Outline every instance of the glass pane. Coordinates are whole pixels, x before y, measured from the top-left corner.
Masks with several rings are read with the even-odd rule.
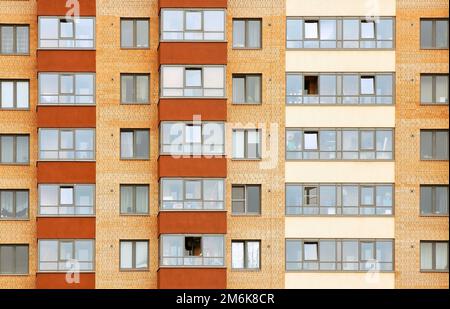
[[[134,77],[129,75],[122,75],[121,78],[121,84],[122,88],[121,90],[122,102],[125,103],[134,103],[135,98],[134,97]]]
[[[316,132],[304,132],[304,149],[307,150],[317,150],[318,148],[318,133]]]
[[[149,99],[148,100],[149,94],[149,76],[136,76],[137,90],[136,97],[136,101],[140,103],[148,103]]]
[[[91,74],[78,74],[75,76],[76,88],[76,92],[74,92],[78,95],[93,95],[94,93],[94,76]]]
[[[374,187],[361,187],[361,205],[365,205],[370,206],[374,205]]]
[[[244,242],[232,242],[232,268],[244,268]]]
[[[148,198],[149,200],[148,186],[137,186],[136,189],[136,212],[139,213],[147,213],[148,211],[148,202],[149,204]]]
[[[261,101],[261,77],[259,76],[247,76],[246,81],[247,81],[246,86],[247,86],[246,93],[247,96],[246,101],[250,103],[260,103]]]
[[[324,185],[320,186],[320,206],[331,207],[337,206],[336,205],[336,187],[334,186],[322,186]]]
[[[358,241],[343,241],[342,244],[342,258],[344,263],[343,266],[343,270],[358,270],[358,265],[359,264],[355,263],[359,261],[358,248]]]
[[[359,203],[358,202],[359,200],[358,195],[358,186],[342,186],[342,200],[343,206],[350,207],[357,207]]]
[[[2,81],[1,84],[1,98],[0,102],[1,104],[1,108],[13,108],[14,106],[14,82],[10,82]]]
[[[77,185],[75,191],[75,204],[78,206],[93,206],[95,197],[94,194],[94,186],[90,185]]]
[[[358,149],[358,132],[356,131],[344,131],[342,132],[343,138],[343,150],[346,151],[357,151]]]
[[[120,244],[120,268],[124,269],[133,267],[133,243],[130,241],[121,241]]]
[[[28,216],[28,209],[29,201],[28,196],[29,196],[27,191],[17,191],[16,194],[16,218],[27,218]]]
[[[316,21],[305,21],[304,23],[305,39],[318,39],[318,22]]]
[[[436,48],[448,48],[448,24],[448,20],[437,20],[436,23]]]
[[[362,242],[361,245],[361,260],[366,261],[370,260],[374,260],[375,258],[374,244],[372,242],[368,243],[366,242]]]
[[[330,75],[321,75],[319,79],[320,80],[320,84],[319,88],[320,92],[320,95],[336,95],[337,90],[336,89],[336,76]]]
[[[186,87],[201,87],[202,83],[202,73],[201,69],[186,69],[185,72],[185,81]]]
[[[184,12],[182,11],[168,10],[163,10],[163,31],[183,31],[184,25],[183,27],[184,21]]]
[[[432,48],[433,46],[433,34],[432,36],[433,30],[432,31],[433,26],[433,22],[429,20],[422,20],[421,23],[421,28],[420,30],[421,36],[420,40],[421,44],[421,48]]]
[[[361,135],[360,148],[363,150],[371,150],[375,149],[375,135],[373,131],[361,131]]]
[[[334,131],[321,131],[320,134],[320,150],[323,151],[336,151],[336,132]]]
[[[449,77],[447,76],[436,76],[436,103],[448,103],[448,94],[449,88],[448,90],[449,85],[448,83]]]
[[[65,131],[61,130],[60,133],[60,149],[74,149],[74,132],[72,131]]]
[[[69,241],[62,241],[61,240],[60,245],[59,259],[64,261],[69,260],[74,258],[73,246],[73,242]]]
[[[27,274],[28,272],[29,257],[28,250],[28,246],[26,245],[18,245],[20,246],[15,246],[16,252],[15,262],[16,266],[16,273],[21,274]]]
[[[248,36],[247,38],[248,48],[260,48],[261,46],[261,22],[258,20],[249,20],[248,23]]]
[[[449,144],[448,131],[437,131],[436,134],[436,159],[444,160],[448,160],[449,156]]]
[[[422,159],[432,159],[433,157],[433,133],[429,131],[422,131],[420,137],[421,158]]]
[[[391,19],[380,19],[377,24],[377,39],[380,40],[393,40],[393,20]]]
[[[260,156],[259,152],[260,136],[259,131],[254,130],[251,130],[247,131],[247,158],[253,159],[261,157]]]
[[[393,245],[391,241],[377,241],[376,244],[376,256],[377,262],[392,262],[393,260]]]
[[[136,37],[137,42],[136,43],[136,47],[144,48],[149,46],[149,21],[147,20],[137,20],[136,23],[137,34]]]
[[[40,18],[39,21],[39,36],[41,40],[44,39],[58,39],[58,26],[59,20],[56,18]]]
[[[76,150],[94,150],[94,134],[93,130],[76,130],[75,133],[76,144],[75,145]]]
[[[392,131],[377,131],[376,134],[376,147],[377,151],[392,151],[392,144],[393,146],[392,139]]]
[[[361,24],[361,38],[364,39],[370,39],[375,38],[375,23],[372,21],[362,21]]]
[[[344,75],[343,78],[343,94],[346,95],[358,95],[359,93],[358,80],[358,76],[356,75]]]
[[[27,136],[16,136],[16,162],[21,163],[25,163],[29,162],[29,137]]]
[[[14,40],[13,31],[14,31],[12,26],[2,26],[1,28],[0,26],[1,32],[1,52],[6,54],[7,53],[13,53],[14,51]]]
[[[148,267],[148,242],[144,241],[139,241],[135,243],[136,247],[136,255],[135,259],[136,259],[135,263],[137,269],[144,268],[144,269]]]
[[[184,237],[182,236],[171,236],[165,235],[161,237],[162,239],[161,244],[162,242],[162,255],[165,257],[178,257],[183,256],[184,248]]]
[[[76,22],[76,39],[88,40],[92,40],[94,37],[94,22],[93,18],[79,18],[75,20]]]
[[[448,197],[449,187],[439,186],[437,187],[436,188],[436,214],[448,214],[448,208],[449,202]]]
[[[447,270],[448,268],[448,242],[444,243],[445,242],[437,242],[436,245],[436,256],[435,261],[436,269],[439,270]]]
[[[58,259],[58,241],[54,240],[39,240],[39,260],[40,262],[53,261],[57,261]]]
[[[58,90],[59,84],[59,76],[56,74],[39,74],[39,86],[40,94],[42,95],[46,94],[57,95],[59,92],[59,88]],[[46,102],[42,102],[40,103],[44,103]]]
[[[17,108],[28,108],[29,106],[29,83],[27,82],[17,82],[16,84],[17,96],[17,100],[16,102]]]
[[[247,186],[247,212],[250,213],[260,213],[260,186]]]
[[[260,267],[260,243],[256,241],[250,241],[245,244],[247,244],[246,248],[247,250],[246,254],[247,260],[247,268],[254,269],[256,269]]]
[[[3,191],[1,192],[0,193],[0,202],[1,208],[0,210],[1,214],[0,218],[13,218],[14,216],[14,192],[10,191]]]
[[[120,203],[121,213],[132,213],[134,212],[133,205],[133,187],[131,186],[120,186]]]
[[[233,47],[237,48],[241,48],[245,47],[245,21],[241,20],[234,20],[233,23]]]
[[[205,257],[224,257],[224,238],[221,236],[203,236],[202,239],[202,255]]]
[[[304,257],[305,261],[313,261],[318,260],[318,243],[304,243]]]
[[[183,200],[183,181],[181,180],[169,180],[166,179],[162,180],[162,190],[163,200],[166,201],[178,201]]]
[[[321,242],[320,240],[320,261],[323,262],[332,262],[336,261],[336,243],[334,240],[330,241],[326,241],[322,240]]]
[[[424,270],[430,270],[433,268],[432,247],[432,243],[426,242],[422,242],[420,245],[420,250],[421,258],[420,256],[421,265],[421,269]]]
[[[286,87],[286,95],[301,95],[302,93],[302,77],[301,75],[297,75],[289,74],[288,76],[287,74]]]
[[[245,132],[243,131],[233,131],[233,158],[244,158],[245,154]]]
[[[336,40],[336,20],[320,20],[320,40]]]
[[[301,20],[297,19],[287,19],[287,30],[286,28],[287,34],[287,40],[301,40]]]
[[[302,261],[302,250],[301,241],[295,240],[287,240],[286,243],[286,261],[296,262],[297,261]]]
[[[201,198],[201,181],[187,181],[189,180],[185,181],[185,198],[188,199],[200,200]]]
[[[78,261],[91,262],[93,261],[93,241],[89,240],[79,240],[75,241],[75,257]],[[92,269],[92,267],[89,268]]]
[[[213,11],[205,10],[204,12],[203,10],[204,21],[203,19],[204,25],[204,31],[217,32],[223,32],[224,30],[225,20],[225,16],[224,11]]]
[[[133,132],[121,132],[121,157],[124,158],[132,158],[133,156]]]
[[[224,185],[223,180],[204,180],[203,183],[204,188],[203,195],[203,199],[206,201],[223,201],[224,197]]]
[[[421,76],[421,102],[424,103],[433,103],[433,78],[434,77],[425,75],[426,76]]]
[[[202,28],[202,13],[200,12],[191,12],[187,11],[186,14],[186,30],[201,30]]]
[[[74,201],[73,193],[73,189],[71,186],[70,188],[66,187],[61,187],[60,190],[60,201],[61,205],[72,205]]]
[[[359,20],[344,20],[343,23],[343,36],[344,40],[358,40],[359,38]]]
[[[289,185],[287,186],[286,187],[286,206],[301,206],[302,204],[303,197],[302,196],[302,187],[299,185]]]
[[[40,206],[57,206],[59,202],[59,186],[55,185],[39,185],[39,194]]]
[[[362,76],[361,79],[361,94],[366,95],[370,95],[375,94],[374,89],[375,89],[375,85],[374,84],[375,78],[373,77],[366,77]]]
[[[16,272],[15,269],[15,247],[11,245],[1,245],[0,250],[0,274],[13,274]]]
[[[245,77],[233,77],[233,102],[236,103],[245,103]]]
[[[421,214],[432,214],[433,211],[432,206],[432,192],[433,190],[431,186],[421,186],[420,191],[420,204]]]
[[[5,163],[13,163],[14,161],[14,137],[12,136],[0,136],[1,142],[0,146],[1,150],[0,157],[0,162]]]
[[[392,207],[392,186],[377,186],[376,189],[376,203],[377,207]]]
[[[74,25],[72,21],[66,21],[60,20],[60,37],[63,38],[73,38],[74,36],[74,31],[73,33],[74,27]]]
[[[379,75],[377,76],[376,77],[376,94],[379,95],[392,95],[393,93],[393,88],[392,90],[393,84],[393,79],[392,75]]]

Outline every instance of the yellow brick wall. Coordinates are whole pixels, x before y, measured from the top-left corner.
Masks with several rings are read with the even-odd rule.
[[[0,110],[0,134],[9,133],[21,133],[30,134],[30,164],[26,166],[12,166],[0,165],[0,189],[30,189],[29,202],[29,220],[23,221],[0,221],[0,244],[29,244],[29,275],[0,276],[0,288],[35,288],[36,256],[36,214],[37,194],[36,171],[37,147],[36,114],[37,91],[36,64],[37,25],[36,20],[36,1],[0,1],[0,24],[30,24],[30,56],[10,56],[0,55],[0,79],[30,79],[30,110],[24,111],[10,111]]]
[[[228,158],[228,170],[226,203],[228,213],[227,264],[228,288],[284,288],[284,130],[285,124],[284,115],[285,59],[285,1],[267,0],[229,0],[227,25],[228,43],[227,89],[228,99],[228,141],[227,148],[231,157],[231,128],[258,127],[263,128],[263,156],[268,154],[270,147],[265,145],[278,141],[278,150],[269,158],[264,159],[261,163],[257,161],[235,161]],[[231,215],[231,184],[261,184],[262,208],[261,216],[244,217]],[[262,104],[248,106],[232,105],[232,73],[262,73]],[[232,18],[262,18],[262,50],[232,50]],[[240,271],[231,269],[231,241],[237,239],[261,239],[261,271]],[[271,124],[275,124],[278,130],[270,132]]]
[[[396,288],[449,288],[449,278],[448,273],[420,273],[420,240],[449,240],[449,222],[448,218],[419,217],[420,189],[420,184],[448,184],[449,179],[449,161],[433,162],[420,161],[420,129],[429,129],[448,128],[449,113],[448,106],[420,106],[420,73],[444,73],[449,71],[448,59],[449,55],[448,50],[420,50],[420,17],[448,17],[448,1],[444,0],[398,0],[397,5],[396,56],[397,60],[396,71],[397,92],[396,109],[396,206],[395,212],[396,228],[396,245],[395,249],[396,257]]]
[[[97,174],[96,183],[97,187],[96,262],[96,288],[156,288],[157,282],[158,248],[157,237],[158,188],[157,175],[158,142],[157,121],[158,76],[157,58],[158,36],[158,0],[137,0],[119,1],[97,0],[97,7],[97,157]],[[120,128],[150,128],[151,141],[150,146],[151,156],[150,161],[120,161]],[[119,272],[119,239],[148,239],[150,251],[150,267],[148,272]],[[128,183],[135,184],[150,184],[150,216],[120,216],[119,211],[119,185]],[[120,50],[120,17],[147,17],[150,16],[150,50]],[[120,105],[120,73],[151,73],[151,90],[150,105]]]

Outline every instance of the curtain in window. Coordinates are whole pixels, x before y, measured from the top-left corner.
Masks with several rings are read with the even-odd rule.
[[[248,20],[248,39],[247,37],[248,43],[248,47],[251,48],[260,48],[261,44],[260,45],[261,37],[261,30],[260,21],[254,21],[250,20],[249,22]]]
[[[133,188],[130,186],[122,186],[121,189],[121,197],[120,195],[121,201],[121,212],[126,213],[132,213],[133,211],[133,205],[132,207],[133,199]]]

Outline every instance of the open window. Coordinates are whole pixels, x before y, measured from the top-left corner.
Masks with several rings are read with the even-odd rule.
[[[317,261],[318,259],[318,242],[304,242],[304,260],[307,261]]]
[[[191,256],[198,257],[202,255],[201,241],[201,237],[185,237],[184,242],[185,240],[185,256]]]
[[[317,76],[305,76],[304,79],[304,91],[305,95],[318,95],[319,91],[318,93],[319,76],[315,75]]]
[[[318,150],[318,140],[319,132],[317,131],[305,131],[304,134],[304,150]]]
[[[361,23],[361,39],[375,39],[375,23],[374,21],[366,20],[362,20]]]
[[[304,35],[305,39],[318,39],[319,37],[319,29],[318,31],[319,21],[317,20],[305,20],[304,26],[305,28],[305,33]]]
[[[361,94],[364,95],[374,95],[375,93],[375,76],[361,76]]]

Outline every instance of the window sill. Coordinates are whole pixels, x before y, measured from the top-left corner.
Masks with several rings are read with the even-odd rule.
[[[150,161],[150,158],[120,158],[121,161]]]
[[[447,162],[449,161],[448,157],[447,159],[420,159],[420,161],[425,162]]]
[[[42,271],[38,270],[37,269],[36,274],[65,274],[72,270],[54,270]],[[80,270],[79,273],[84,274],[95,274],[95,270]]]
[[[131,213],[120,213],[120,216],[127,217],[148,217],[151,215],[148,213],[143,214]]]
[[[147,268],[148,269],[119,269],[120,272],[130,273],[131,272],[139,272],[143,273],[151,271]]]
[[[140,50],[147,51],[151,49],[150,46],[148,47],[120,47],[120,50],[129,51],[136,51]]]
[[[209,97],[203,96],[160,96],[159,99],[194,99],[199,100],[203,99],[207,100],[216,99],[221,99],[225,100],[228,98],[225,96],[213,96]]]
[[[28,274],[18,274],[0,273],[0,277],[27,277],[31,275],[32,274],[26,273]]]
[[[38,106],[39,107],[43,106],[44,107],[55,106],[62,107],[60,106],[77,107],[87,107],[96,106],[96,103],[90,104],[92,103],[86,104],[66,104],[56,103],[52,104],[48,103],[38,103],[37,107]]]
[[[162,266],[160,264],[159,269],[225,269],[227,268],[225,265],[221,266],[218,265],[216,266],[209,265],[205,266],[200,265],[184,266],[179,266],[175,265],[171,266],[168,265]]]
[[[0,218],[0,222],[10,221],[13,222],[26,222],[30,221],[30,218]]]
[[[80,162],[94,162],[95,164],[96,160],[95,159],[85,160],[81,160],[65,159],[66,160],[60,159],[62,160],[54,159],[49,159],[47,160],[43,159],[39,159],[37,160],[38,164],[40,162],[71,162],[75,163]]]
[[[131,106],[148,106],[152,104],[149,102],[144,102],[140,103],[138,102],[134,102],[130,103],[120,102],[120,105]]]
[[[256,269],[252,269],[240,268],[231,268],[231,271],[234,272],[261,272],[261,269],[260,268]]]
[[[394,218],[395,214],[387,215],[348,215],[342,214],[322,215],[317,214],[311,215],[301,215],[289,214],[285,214],[285,217],[297,218],[308,217],[306,218],[316,217],[325,218],[323,217],[337,218],[335,217],[344,218]]]
[[[449,270],[420,270],[420,273],[426,274],[437,273],[449,273]]]
[[[395,159],[383,159],[377,160],[369,159],[371,160],[365,159],[350,159],[346,160],[342,159],[338,159],[334,160],[326,159],[320,160],[322,159],[289,159],[285,158],[286,163],[287,162],[352,162],[371,163],[384,162],[388,163],[391,162],[395,162]]]
[[[241,50],[244,51],[261,51],[263,48],[262,47],[258,48],[253,48],[237,47],[232,47],[232,50],[241,51]]]
[[[395,47],[391,48],[290,48],[286,47],[286,51],[335,51],[395,51]]]
[[[306,273],[304,274],[311,273],[326,273],[333,274],[342,273],[365,274],[369,272],[366,270],[362,270],[358,271],[352,270],[347,271],[343,270],[338,270],[334,271],[332,270],[286,270],[285,268],[285,273]],[[382,273],[391,274],[395,274],[395,270],[383,271],[380,270],[377,272]]]
[[[249,159],[245,158],[232,158],[231,161],[237,162],[242,161],[248,162],[249,161],[260,162],[263,160],[260,158],[254,158],[256,159],[247,158]]]
[[[229,41],[225,40],[162,40],[162,39],[158,42],[163,43],[226,43]]]
[[[28,108],[0,108],[0,111],[30,111],[30,110],[29,106]]]
[[[368,107],[391,107],[395,106],[395,103],[383,104],[375,104],[377,103],[365,104],[360,103],[354,104],[349,104],[337,103],[333,104],[327,103],[286,103],[285,105],[288,107],[294,107],[292,106],[299,107],[307,107],[311,106],[318,107],[322,106],[325,107],[342,107],[340,106],[349,107],[355,107],[359,108]]]
[[[238,103],[232,102],[232,105],[245,106],[257,106],[262,105],[262,102],[248,102]]]
[[[232,213],[231,216],[234,217],[262,217],[262,214],[240,214]]]
[[[30,162],[26,162],[28,163],[0,163],[0,166],[30,166]]]
[[[447,103],[438,102],[434,102],[426,103],[420,102],[420,106],[427,106],[425,107],[434,106],[447,106],[449,105],[448,101]]]
[[[423,51],[428,51],[443,50],[449,50],[449,47],[440,48],[436,47],[425,47],[427,48],[420,47],[420,50]]]
[[[55,47],[51,48],[45,48],[39,47],[38,46],[37,51],[43,50],[44,51],[68,51],[66,50],[75,51],[96,51],[96,48],[66,48],[68,47],[63,48],[59,48]]]
[[[159,209],[159,212],[228,212],[224,209]]]
[[[420,214],[419,217],[424,218],[448,218],[449,216],[449,214]]]
[[[36,218],[96,218],[96,217],[95,213],[94,215],[37,215]]]

